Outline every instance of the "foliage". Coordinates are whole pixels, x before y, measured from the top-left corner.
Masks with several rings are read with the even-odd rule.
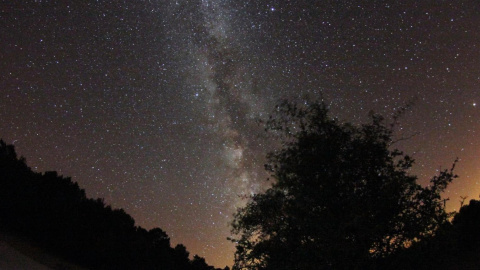
[[[281,148],[268,154],[266,168],[275,180],[271,188],[260,194],[253,195],[245,207],[238,210],[232,224],[232,233],[238,237],[232,240],[236,243],[235,269],[360,269],[373,268],[373,262],[401,250],[415,242],[431,236],[448,218],[441,199],[441,194],[455,177],[452,169],[442,171],[430,181],[430,185],[426,187],[417,184],[417,177],[409,173],[414,161],[411,157],[396,149],[391,150],[394,125],[386,125],[382,117],[372,114],[370,123],[357,126],[330,118],[325,103],[316,102],[303,106],[286,101],[280,105],[266,123],[266,130],[281,139]]]
[[[475,200],[471,200],[469,204],[461,207],[460,211],[454,215],[452,222],[445,223],[436,233],[434,236],[424,241],[414,243],[410,248],[403,250],[393,256],[384,259],[379,262],[379,269],[390,269],[394,270],[407,269],[417,269],[421,270],[436,269],[477,269],[480,262],[478,255],[480,251],[480,201]]]
[[[28,168],[24,158],[17,157],[14,147],[0,140],[0,228],[20,234],[31,239],[50,251],[82,266],[92,269],[142,269],[213,270],[213,266],[208,266],[203,258],[196,256],[193,261],[189,259],[189,254],[184,245],[177,245],[174,249],[170,245],[170,240],[166,232],[159,228],[154,228],[148,231],[135,225],[135,220],[122,209],[113,209],[105,204],[103,199],[90,199],[86,197],[84,190],[79,188],[78,184],[53,172],[37,173]]]

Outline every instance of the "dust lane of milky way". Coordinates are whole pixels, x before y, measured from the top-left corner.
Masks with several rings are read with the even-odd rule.
[[[233,211],[244,203],[244,196],[258,191],[268,185],[263,167],[265,153],[273,147],[255,123],[256,117],[265,117],[281,98],[299,99],[305,96],[318,97],[322,93],[334,116],[358,123],[365,121],[370,110],[389,116],[410,100],[416,103],[401,119],[397,136],[417,135],[396,145],[418,159],[415,172],[423,185],[441,167],[449,167],[456,157],[461,158],[456,170],[460,177],[447,193],[449,210],[458,209],[460,196],[479,197],[480,63],[480,5],[475,1],[335,1],[220,0],[97,1],[42,1],[0,2],[0,37],[0,137],[16,146],[18,153],[26,157],[28,164],[38,171],[55,170],[78,181],[91,197],[104,197],[107,203],[123,208],[134,217],[138,225],[148,228],[161,227],[171,236],[172,244],[183,243],[191,253],[205,257],[208,263],[221,267],[232,264],[234,247],[227,239]]]

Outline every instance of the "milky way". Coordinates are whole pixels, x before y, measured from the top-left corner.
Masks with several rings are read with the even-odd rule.
[[[449,167],[457,156],[461,160],[456,169],[460,177],[447,192],[449,210],[458,209],[460,197],[478,198],[480,191],[480,139],[480,63],[480,6],[477,1],[319,1],[233,0],[81,1],[44,1],[3,1],[0,5],[1,26],[0,71],[0,137],[15,145],[18,153],[26,157],[28,165],[37,171],[56,170],[78,182],[90,197],[104,197],[107,203],[123,208],[134,217],[138,225],[148,228],[159,227],[167,231],[173,245],[183,242],[191,253],[205,257],[208,263],[221,267],[232,264],[234,247],[226,238],[230,235],[228,225],[236,208],[245,204],[245,197],[269,185],[263,167],[266,152],[274,149],[274,144],[266,138],[256,119],[266,118],[280,99],[323,98],[329,106],[333,116],[356,123],[366,120],[370,110],[383,114],[387,119],[410,100],[416,104],[400,119],[396,137],[414,137],[396,144],[417,159],[414,171],[423,185],[441,168]]]
[[[252,75],[249,69],[247,59],[242,59],[242,49],[231,35],[230,16],[220,1],[202,1],[202,12],[207,36],[206,41],[198,43],[199,51],[196,55],[199,61],[198,68],[201,72],[200,81],[209,94],[207,108],[209,117],[222,141],[225,164],[229,171],[226,177],[228,182],[225,190],[230,198],[240,195],[247,195],[258,192],[258,181],[252,180],[255,169],[259,167],[258,158],[262,153],[252,151],[252,140],[256,137],[250,136],[258,130],[254,120],[264,112],[260,97],[252,93]],[[239,206],[237,200],[229,199],[235,208]]]

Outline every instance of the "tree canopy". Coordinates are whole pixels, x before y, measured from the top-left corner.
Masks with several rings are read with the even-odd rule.
[[[277,106],[275,113],[266,121],[266,130],[280,139],[282,147],[267,154],[268,162],[265,167],[271,173],[274,183],[265,192],[253,195],[245,207],[238,209],[232,224],[232,231],[236,248],[234,269],[364,269],[373,268],[373,263],[376,259],[385,257],[405,248],[420,240],[430,237],[448,218],[440,195],[455,177],[453,173],[454,163],[451,169],[444,170],[432,178],[428,186],[424,187],[417,183],[417,177],[409,172],[415,160],[394,147],[394,124],[387,124],[381,116],[372,113],[370,123],[359,125],[340,121],[329,116],[329,112],[324,102],[314,102],[300,105],[286,101]]]

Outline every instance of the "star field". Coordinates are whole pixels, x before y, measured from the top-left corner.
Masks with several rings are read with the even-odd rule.
[[[356,123],[366,121],[370,109],[388,117],[411,100],[415,103],[400,120],[396,137],[412,137],[395,145],[417,159],[414,172],[423,184],[441,168],[450,167],[457,156],[460,161],[455,172],[461,177],[447,190],[448,210],[458,209],[460,197],[479,198],[480,189],[480,4],[476,1],[322,1],[227,0],[77,1],[2,1],[0,5],[0,137],[15,146],[18,153],[26,157],[28,165],[38,171],[55,170],[79,183],[90,197],[103,197],[106,202],[131,214],[140,226],[148,228],[159,227],[166,231],[174,244],[183,243],[191,253],[205,257],[208,263],[220,268],[233,263],[234,246],[226,239],[229,235],[229,223],[236,208],[245,203],[245,197],[268,185],[263,167],[266,152],[273,149],[274,144],[263,136],[262,127],[256,124],[256,119],[266,117],[281,98],[324,97],[335,117]]]

